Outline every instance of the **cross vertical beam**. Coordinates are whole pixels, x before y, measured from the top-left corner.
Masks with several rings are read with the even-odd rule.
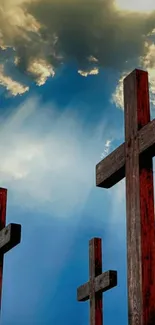
[[[1,231],[4,227],[5,229],[6,219],[6,212],[7,196],[7,190],[3,188],[0,188],[0,229]],[[3,254],[0,254],[0,307],[1,309],[2,292],[2,287],[3,271],[3,264],[4,258]]]
[[[89,241],[89,264],[90,284],[90,297],[89,295],[90,303],[90,325],[102,325],[102,292],[99,292],[97,296],[95,290],[95,285],[94,281],[95,277],[96,277],[102,273],[102,254],[101,239],[99,238],[93,238],[93,239]]]
[[[139,150],[138,131],[143,127],[150,122],[149,92],[148,85],[148,73],[136,70],[124,79],[124,95],[125,117],[125,157],[126,163],[125,167],[126,173],[126,202],[127,224],[127,249],[128,271],[128,291],[129,325],[151,325],[155,324],[155,232],[154,209],[153,174],[152,158],[148,153],[139,157]]]

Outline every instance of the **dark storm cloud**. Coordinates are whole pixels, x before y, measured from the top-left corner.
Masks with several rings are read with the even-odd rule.
[[[118,10],[113,0],[31,0],[11,0],[0,1],[0,43],[1,47],[9,46],[15,49],[14,53],[18,58],[18,62],[17,67],[22,73],[27,74],[42,83],[51,75],[51,69],[55,70],[60,64],[65,63],[71,60],[76,60],[78,65],[78,69],[86,71],[95,67],[106,67],[115,68],[120,71],[130,67],[130,61],[137,60],[143,55],[146,48],[144,45],[148,35],[155,27],[155,12],[149,13],[141,13]],[[96,58],[96,61],[89,60],[90,56]]]

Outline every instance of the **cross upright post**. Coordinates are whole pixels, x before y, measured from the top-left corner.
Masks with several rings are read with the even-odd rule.
[[[125,142],[96,166],[96,185],[100,187],[109,188],[126,176],[126,194],[127,236],[127,261],[128,283],[128,313],[130,325],[155,325],[155,231],[154,208],[153,175],[153,168],[152,157],[155,156],[155,119],[150,122],[149,90],[148,79],[148,73],[141,70],[134,70],[131,74],[126,77],[124,81],[124,98],[125,120]]]
[[[106,291],[117,285],[117,272],[115,271],[110,271],[102,273],[102,254],[101,239],[99,238],[94,238],[89,241],[89,273],[90,277],[89,282],[88,282],[81,286],[77,289],[77,300],[80,301],[85,301],[89,299],[90,301],[90,325],[102,325],[103,323],[102,306],[102,292]]]
[[[3,266],[4,254],[15,246],[20,243],[21,237],[21,225],[12,223],[7,226],[5,226],[6,224],[6,214],[7,194],[7,190],[3,188],[0,188],[0,307],[1,309],[2,289],[3,270]]]

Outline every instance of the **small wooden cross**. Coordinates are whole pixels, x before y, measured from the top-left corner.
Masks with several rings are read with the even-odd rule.
[[[12,223],[5,227],[6,219],[6,212],[7,194],[7,190],[3,188],[0,188],[0,305],[1,307],[2,287],[3,265],[3,260],[4,254],[15,246],[20,243],[21,237],[21,225],[19,224],[14,224]]]
[[[155,325],[155,231],[154,208],[153,173],[153,169],[152,158],[155,154],[155,119],[150,122],[149,88],[148,81],[148,73],[141,70],[134,70],[131,74],[126,77],[124,81],[125,134],[125,142],[121,145],[113,152],[96,166],[96,185],[100,187],[109,188],[126,176],[126,203],[127,225],[127,247],[128,281],[128,303],[129,325]]]
[[[102,325],[103,322],[102,317],[102,292],[106,291],[117,285],[117,272],[115,271],[110,271],[102,273],[102,254],[101,239],[99,238],[94,238],[89,241],[89,271],[90,277],[89,282],[88,282],[81,286],[77,289],[77,300],[80,301],[85,301],[89,299],[90,301],[90,325]]]

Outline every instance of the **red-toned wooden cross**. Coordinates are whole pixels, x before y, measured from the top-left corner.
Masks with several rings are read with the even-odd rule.
[[[127,252],[128,274],[128,303],[129,325],[155,325],[155,231],[154,208],[153,177],[153,167],[152,158],[155,154],[155,120],[150,121],[149,89],[148,82],[148,73],[141,70],[134,70],[131,74],[126,77],[124,81],[124,98],[125,120],[125,142],[96,166],[96,185],[100,187],[109,188],[126,176],[126,203],[127,225]]]
[[[101,239],[99,238],[94,238],[89,241],[89,271],[90,277],[89,282],[88,282],[81,286],[77,289],[77,300],[80,301],[85,301],[89,299],[90,301],[90,325],[102,325],[103,321],[102,317],[102,292],[106,291],[117,285],[117,272],[115,271],[110,271],[102,273],[102,254]]]
[[[6,221],[6,214],[7,194],[7,190],[3,188],[0,188],[0,305],[1,307],[2,287],[3,265],[3,260],[4,254],[15,246],[20,243],[21,237],[21,225],[12,223],[5,227]]]

